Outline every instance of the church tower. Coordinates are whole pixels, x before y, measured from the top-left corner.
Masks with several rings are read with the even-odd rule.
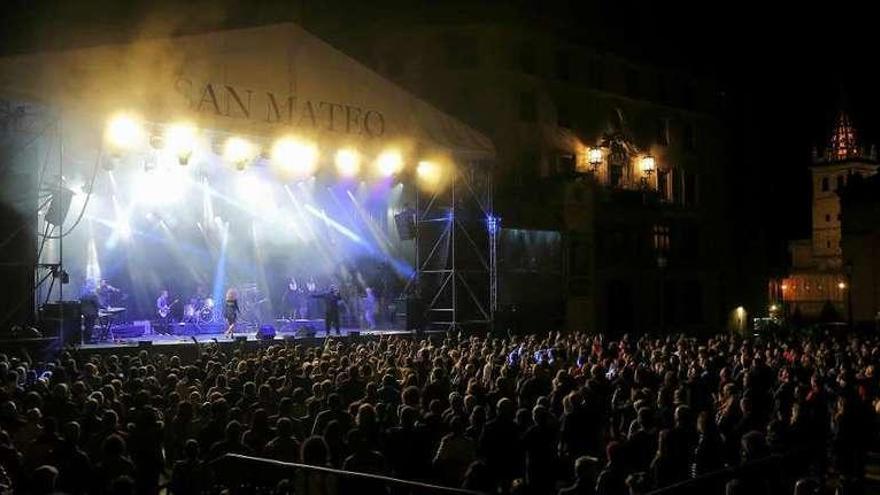
[[[812,180],[812,253],[817,269],[821,271],[840,270],[842,266],[841,237],[840,200],[836,191],[844,186],[852,175],[861,175],[866,176],[874,174],[878,168],[875,149],[872,145],[869,151],[859,145],[856,131],[848,115],[842,110],[837,117],[828,146],[821,155],[814,151],[813,164],[811,168]]]
[[[793,240],[789,244],[791,267],[789,274],[781,280],[770,280],[771,317],[783,315],[790,317],[797,315],[811,319],[819,318],[830,306],[838,318],[848,318],[847,293],[849,289],[849,277],[844,266],[841,244],[841,203],[837,191],[845,186],[854,175],[870,176],[877,172],[878,164],[875,148],[866,149],[860,145],[856,130],[845,111],[840,111],[835,121],[829,142],[821,154],[814,149],[813,162],[810,168],[812,180],[812,230],[810,239]]]

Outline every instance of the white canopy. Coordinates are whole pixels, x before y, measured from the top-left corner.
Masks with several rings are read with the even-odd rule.
[[[441,152],[474,159],[487,159],[495,154],[488,137],[415,97],[293,23],[159,39],[149,39],[123,44],[0,58],[0,95],[7,98],[29,100],[61,108],[65,115],[73,113],[101,120],[122,110],[140,114],[147,121],[161,123],[181,119],[195,120],[199,126],[219,131],[269,137],[290,131],[319,141],[362,146],[383,146],[394,143],[417,148],[422,152]]]

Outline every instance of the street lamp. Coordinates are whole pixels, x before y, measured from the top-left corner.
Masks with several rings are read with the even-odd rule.
[[[640,166],[643,176],[641,179],[642,186],[647,189],[649,185],[650,178],[655,170],[655,166],[656,166],[654,157],[650,155],[644,155],[640,160]]]
[[[591,172],[595,174],[602,162],[603,158],[602,152],[601,148],[593,147],[588,149],[588,159],[591,170]]]

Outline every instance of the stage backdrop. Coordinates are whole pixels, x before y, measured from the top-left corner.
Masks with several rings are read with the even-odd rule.
[[[36,102],[55,109],[41,137],[28,145],[37,148],[33,165],[49,172],[40,176],[75,192],[63,228],[64,242],[47,242],[40,261],[53,264],[62,258],[71,278],[66,299],[75,296],[84,281],[105,278],[122,290],[113,303],[128,306],[137,318],[149,315],[158,290],[166,288],[185,299],[199,287],[217,299],[227,287],[256,287],[265,297],[266,313],[280,313],[280,290],[291,275],[304,285],[313,277],[320,287],[343,279],[360,289],[371,286],[390,292],[413,274],[412,241],[400,241],[392,217],[410,203],[414,188],[397,180],[364,177],[342,180],[331,173],[334,154],[341,148],[355,148],[364,157],[365,167],[383,150],[398,149],[411,167],[422,158],[442,157],[451,161],[490,160],[495,153],[489,138],[417,98],[292,23],[38,54],[0,58],[0,98],[7,101]],[[272,169],[266,156],[274,138],[288,133],[317,145],[319,169],[313,177],[295,180]],[[192,122],[199,131],[199,144],[186,166],[179,166],[175,157],[158,150],[150,137],[175,121]],[[147,127],[140,147],[124,154],[113,154],[103,145],[106,121],[121,111],[138,117]],[[245,171],[238,171],[222,158],[221,143],[231,136],[243,136],[262,147]],[[38,204],[37,189],[32,204]]]

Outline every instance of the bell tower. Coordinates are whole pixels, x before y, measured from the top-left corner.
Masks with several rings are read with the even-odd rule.
[[[842,268],[840,202],[837,190],[845,186],[851,176],[856,175],[868,176],[874,174],[878,169],[876,151],[873,146],[868,150],[859,145],[856,131],[849,117],[843,110],[838,115],[827,147],[821,155],[814,149],[812,169],[812,246],[813,256],[819,270],[837,270]]]

